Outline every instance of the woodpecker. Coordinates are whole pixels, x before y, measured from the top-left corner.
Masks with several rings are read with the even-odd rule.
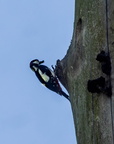
[[[62,89],[60,85],[57,77],[54,71],[51,70],[51,69],[44,65],[41,64],[44,63],[44,59],[43,61],[40,61],[37,59],[33,60],[30,62],[30,67],[35,73],[40,82],[46,87],[51,90],[57,93],[62,96],[63,96],[69,100],[70,101],[69,97]]]

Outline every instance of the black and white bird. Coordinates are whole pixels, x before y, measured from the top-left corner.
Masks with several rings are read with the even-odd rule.
[[[33,60],[30,62],[30,67],[35,73],[40,82],[49,89],[59,94],[60,95],[62,95],[70,101],[69,96],[64,92],[63,91],[58,81],[57,77],[54,72],[54,71],[51,70],[51,69],[44,65],[40,65],[43,63],[44,63],[44,61],[40,61],[37,59]]]

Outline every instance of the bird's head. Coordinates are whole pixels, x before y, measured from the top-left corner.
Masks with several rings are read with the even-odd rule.
[[[44,61],[40,61],[37,59],[33,60],[30,62],[30,67],[35,73],[38,69],[38,66],[42,63],[44,63]]]

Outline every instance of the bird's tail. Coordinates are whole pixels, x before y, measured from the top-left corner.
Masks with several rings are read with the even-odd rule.
[[[61,91],[61,95],[62,95],[70,101],[70,98],[65,92]]]

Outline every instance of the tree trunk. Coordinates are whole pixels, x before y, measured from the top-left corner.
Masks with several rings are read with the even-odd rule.
[[[72,40],[66,55],[61,61],[59,59],[57,62],[57,66],[56,71],[59,79],[64,86],[65,86],[69,93],[71,99],[71,103],[73,114],[76,133],[77,139],[77,144],[114,144],[114,0],[76,0],[75,7],[75,18],[73,35]],[[103,93],[97,94],[99,93],[92,93],[88,92],[87,87],[88,80],[92,80],[97,78],[103,76],[106,80],[111,82],[112,88],[112,96],[110,97]],[[111,62],[111,76],[108,76],[102,72],[101,68],[101,64],[96,60],[97,55],[102,50],[104,50],[110,54]]]

